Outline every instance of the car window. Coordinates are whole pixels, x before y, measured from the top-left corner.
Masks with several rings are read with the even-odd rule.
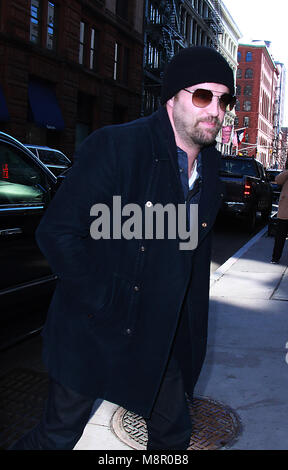
[[[33,203],[40,203],[44,202],[46,190],[45,192],[46,179],[45,175],[38,166],[25,155],[25,153],[11,145],[3,142],[0,145],[0,204]]]
[[[68,161],[64,155],[59,152],[51,150],[38,149],[38,151],[39,157],[44,164],[62,164],[66,166],[67,166],[69,162]]]
[[[228,173],[243,175],[252,176],[258,176],[253,161],[237,160],[236,159],[230,160],[221,159],[221,170]]]

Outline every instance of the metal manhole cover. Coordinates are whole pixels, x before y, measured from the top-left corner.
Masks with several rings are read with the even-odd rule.
[[[192,405],[189,401],[189,406],[192,422],[193,420],[193,432],[188,450],[216,450],[226,446],[231,446],[232,444],[239,435],[241,431],[241,425],[238,417],[234,411],[220,403],[208,398],[200,397],[194,397]],[[116,411],[112,417],[111,426],[114,432],[119,439],[134,449],[141,450],[145,450],[147,442],[147,433],[145,420],[141,417],[120,407]]]
[[[48,378],[46,374],[32,370],[23,368],[14,369],[0,378],[0,398],[1,402],[0,421],[0,449],[7,449],[9,446],[37,424],[41,416],[48,390]]]

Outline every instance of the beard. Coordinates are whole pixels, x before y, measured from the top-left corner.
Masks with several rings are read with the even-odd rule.
[[[195,126],[191,129],[190,134],[190,138],[193,142],[195,144],[203,146],[212,144],[215,140],[216,137],[222,126],[222,122],[217,118],[206,118],[208,119],[198,120],[195,124]],[[214,128],[208,129],[210,128],[207,128],[203,129],[197,125],[201,122],[208,122],[212,124],[214,124]]]
[[[209,117],[197,120],[194,124],[189,126],[183,121],[182,117],[175,113],[174,118],[174,122],[175,128],[183,140],[189,145],[194,144],[203,147],[211,144],[214,142],[217,135],[222,126],[222,122],[217,118],[213,117]],[[211,124],[215,124],[213,128],[203,128],[198,125],[202,122],[207,122]]]

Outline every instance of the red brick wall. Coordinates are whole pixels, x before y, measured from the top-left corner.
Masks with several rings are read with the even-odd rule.
[[[114,15],[106,10],[103,2],[97,2],[73,0],[55,0],[55,4],[60,6],[58,22],[58,43],[56,52],[48,50],[45,46],[45,34],[40,45],[30,43],[30,0],[11,0],[7,2],[1,2],[0,22],[0,83],[7,102],[10,119],[7,123],[0,123],[0,129],[14,136],[23,142],[27,142],[32,139],[30,129],[31,124],[27,120],[29,104],[28,99],[28,84],[30,75],[55,83],[56,95],[64,118],[65,129],[57,134],[58,148],[71,156],[75,149],[75,128],[77,120],[77,103],[78,91],[90,95],[93,109],[92,130],[107,124],[113,123],[114,119],[115,106],[120,106],[126,109],[122,119],[129,120],[139,117],[141,105],[142,56],[143,45],[140,33],[134,31],[130,23],[125,24]],[[95,72],[79,64],[79,41],[80,21],[86,21],[100,32],[100,45],[99,68]],[[129,81],[126,85],[113,81],[114,44],[116,40],[127,47],[130,53]],[[42,129],[37,139],[45,140],[46,131]]]

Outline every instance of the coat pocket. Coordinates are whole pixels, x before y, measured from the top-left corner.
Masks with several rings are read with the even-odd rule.
[[[102,304],[94,310],[89,312],[87,316],[92,326],[96,326],[109,323],[113,324],[113,328],[122,327],[124,324],[129,312],[129,308],[131,289],[131,283],[127,280],[120,277],[115,273],[112,278],[111,283],[107,283],[106,292],[102,299]]]

